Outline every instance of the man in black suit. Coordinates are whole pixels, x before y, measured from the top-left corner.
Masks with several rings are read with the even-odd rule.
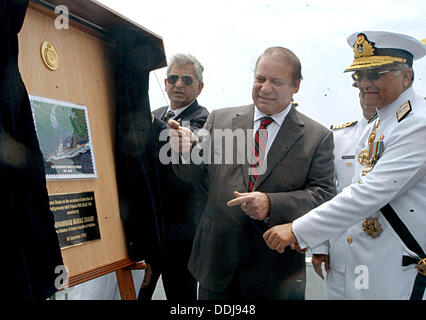
[[[166,139],[161,138],[161,133],[165,131],[167,137],[168,129],[167,120],[173,119],[195,131],[203,127],[209,113],[206,108],[199,105],[196,99],[203,89],[203,82],[202,73],[204,68],[196,58],[190,55],[178,54],[171,58],[168,67],[165,82],[166,91],[170,100],[170,106],[166,106],[153,111],[153,126],[157,156],[162,205],[159,218],[160,236],[163,248],[163,255],[155,261],[146,261],[148,265],[143,283],[139,292],[138,300],[150,300],[155,289],[159,277],[161,274],[167,300],[197,300],[197,282],[188,270],[187,265],[191,251],[193,241],[200,216],[204,208],[206,197],[205,183],[197,184],[180,180],[174,173],[170,161],[170,152],[161,153],[164,149],[170,151],[169,145]]]

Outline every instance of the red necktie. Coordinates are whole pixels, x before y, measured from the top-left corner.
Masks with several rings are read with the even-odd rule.
[[[256,132],[254,138],[254,146],[253,151],[254,155],[255,163],[251,164],[250,172],[249,177],[249,192],[252,191],[256,180],[258,176],[258,168],[261,168],[265,157],[266,146],[268,138],[268,133],[266,127],[274,121],[271,117],[264,117],[261,119],[261,123],[258,130]]]

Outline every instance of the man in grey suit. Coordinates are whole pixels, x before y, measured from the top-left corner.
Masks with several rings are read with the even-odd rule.
[[[298,91],[302,77],[300,60],[289,50],[281,47],[274,47],[266,50],[257,61],[252,93],[254,104],[246,106],[214,110],[208,118],[203,130],[204,134],[194,146],[194,135],[189,129],[181,127],[177,122],[169,121],[172,150],[179,151],[187,164],[176,164],[172,166],[181,178],[193,181],[209,175],[208,197],[206,206],[198,227],[189,263],[189,269],[199,282],[199,299],[229,300],[236,299],[304,299],[306,275],[304,254],[290,250],[280,254],[269,249],[262,237],[263,232],[275,225],[290,222],[322,203],[332,198],[335,194],[333,156],[333,137],[329,130],[297,111],[291,104],[293,94]],[[240,161],[247,144],[255,147],[253,163],[251,156],[252,148],[247,148],[248,161]],[[202,150],[202,163],[194,160],[194,150]],[[232,150],[223,141],[227,134],[234,135],[231,140]],[[240,147],[242,131],[245,135],[244,149]]]

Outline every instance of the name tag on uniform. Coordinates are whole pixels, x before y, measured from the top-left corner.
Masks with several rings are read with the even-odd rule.
[[[344,155],[340,158],[342,158],[342,160],[353,159],[355,159],[355,155]]]

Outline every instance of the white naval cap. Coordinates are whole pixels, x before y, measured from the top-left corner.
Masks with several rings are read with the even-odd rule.
[[[354,56],[354,60],[352,64],[344,70],[345,72],[376,68],[387,65],[398,63],[404,63],[412,66],[413,61],[421,58],[426,55],[426,45],[421,41],[407,35],[384,31],[365,31],[355,33],[349,36],[347,40],[349,46],[353,48]]]

